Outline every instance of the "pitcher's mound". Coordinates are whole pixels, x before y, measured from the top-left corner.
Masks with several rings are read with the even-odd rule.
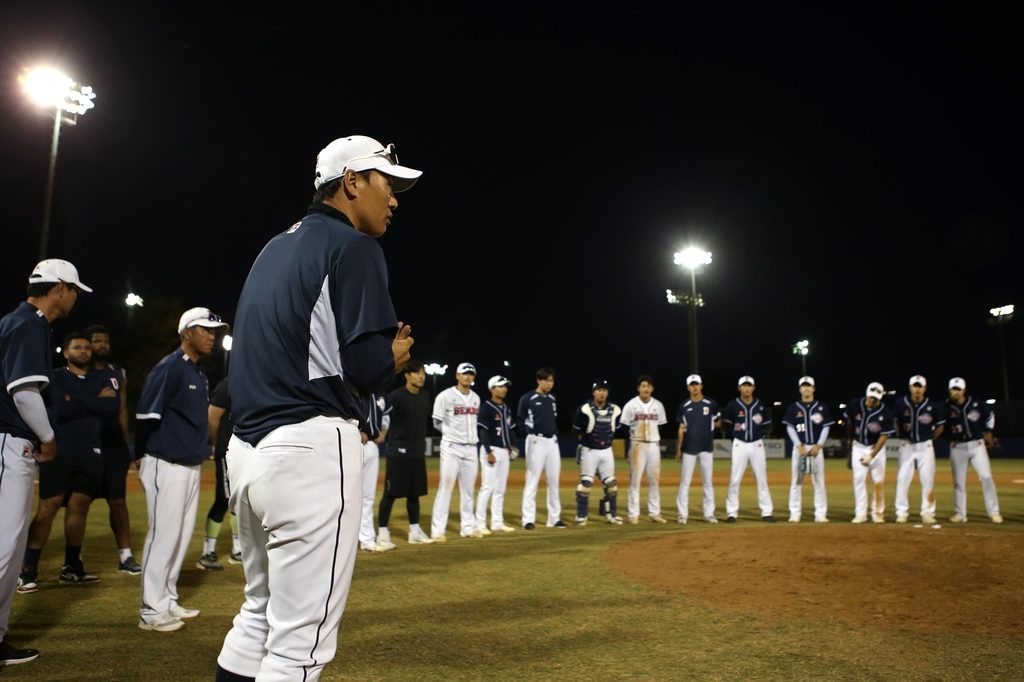
[[[1017,533],[956,528],[922,529],[894,525],[857,527],[839,523],[827,527],[806,525],[683,533],[622,543],[609,550],[605,560],[626,576],[706,602],[709,606],[769,617],[828,619],[922,632],[943,631],[1024,639],[1024,536]]]

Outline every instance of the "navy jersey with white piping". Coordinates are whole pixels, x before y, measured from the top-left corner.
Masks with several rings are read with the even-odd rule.
[[[373,395],[368,403],[369,412],[361,430],[368,435],[370,440],[376,440],[386,428],[385,424],[390,418],[389,416],[393,408],[389,395],[384,393]]]
[[[892,414],[888,407],[881,401],[875,408],[867,408],[866,398],[852,399],[844,411],[843,416],[854,425],[854,440],[863,445],[874,445],[881,435],[892,436],[895,432]]]
[[[513,430],[515,426],[515,420],[511,410],[507,403],[503,402],[499,405],[488,399],[481,406],[477,421],[477,426],[481,443],[492,448],[496,447],[507,449],[513,446]]]
[[[949,432],[953,441],[962,442],[980,439],[985,431],[994,431],[995,421],[995,416],[991,406],[980,400],[967,396],[962,405],[958,405],[950,400],[945,400],[946,412],[946,420],[950,428]]]
[[[267,244],[252,267],[239,301],[234,328],[230,388],[235,435],[254,446],[274,429],[324,415],[364,421],[369,395],[386,389],[394,379],[394,361],[390,343],[397,329],[397,320],[388,290],[388,273],[382,250],[374,239],[354,229],[344,215],[329,206],[313,203],[307,216]],[[375,341],[383,337],[371,356],[346,365],[345,357],[367,339]],[[382,373],[361,386],[350,376],[368,366],[385,368]]]
[[[687,400],[678,407],[676,421],[685,426],[682,447],[682,452],[689,454],[698,454],[704,452],[712,452],[714,448],[714,425],[721,417],[716,402],[712,399],[706,397],[699,401]]]
[[[784,425],[793,427],[799,438],[799,444],[806,445],[817,445],[822,429],[836,424],[826,404],[816,400],[809,403],[798,401],[789,406],[782,421]]]
[[[558,429],[556,421],[557,417],[557,402],[555,397],[552,393],[543,394],[536,391],[531,391],[520,398],[517,413],[517,422],[527,435],[538,435],[546,437],[552,437],[557,435]]]
[[[894,404],[892,409],[899,438],[918,443],[932,440],[936,427],[945,423],[946,419],[946,409],[944,404],[925,396],[920,403],[915,403],[908,394],[897,400]]]
[[[0,380],[4,389],[0,394],[0,433],[7,433],[19,438],[35,441],[39,438],[23,420],[14,402],[11,392],[18,387],[27,384],[38,384],[48,413],[52,405],[48,388],[51,378],[51,333],[49,323],[39,309],[27,302],[22,302],[14,311],[0,320]],[[54,421],[51,415],[51,427]]]
[[[146,453],[135,453],[140,457],[144,454],[153,453],[167,459],[187,465],[199,465],[210,455],[208,411],[209,403],[209,391],[207,378],[201,368],[179,349],[164,357],[147,376],[137,406],[136,420],[157,420],[159,425],[149,438],[146,447]]]
[[[54,409],[58,430],[57,457],[102,456],[102,420],[104,416],[118,413],[120,409],[120,396],[99,397],[99,393],[111,385],[93,371],[81,376],[64,367],[53,372],[50,388],[54,401]]]
[[[743,402],[739,397],[729,402],[721,414],[721,421],[729,426],[732,438],[747,442],[752,442],[763,439],[765,435],[765,426],[771,423],[767,410],[763,402],[758,398],[754,398],[749,405]]]
[[[621,408],[614,404],[606,402],[603,407],[599,407],[591,400],[577,408],[573,418],[572,428],[574,433],[580,437],[584,446],[593,449],[605,449],[611,447],[612,441],[616,433],[620,428]]]

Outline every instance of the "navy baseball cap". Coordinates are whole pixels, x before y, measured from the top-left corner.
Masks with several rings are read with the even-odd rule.
[[[592,386],[592,392],[599,389],[603,389],[608,390],[610,386],[606,380],[599,380],[594,382]]]
[[[336,139],[326,146],[317,156],[316,173],[314,184],[315,189],[342,176],[349,170],[359,172],[375,170],[392,178],[392,192],[397,193],[410,189],[422,174],[422,171],[398,165],[398,160],[393,143],[385,146],[370,137],[355,135]]]

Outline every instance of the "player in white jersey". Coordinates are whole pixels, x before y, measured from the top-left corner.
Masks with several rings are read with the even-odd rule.
[[[652,397],[654,385],[650,376],[645,374],[638,378],[638,396],[630,400],[623,408],[621,423],[630,429],[630,482],[627,501],[627,519],[630,524],[637,524],[640,516],[640,492],[641,478],[646,471],[649,490],[648,499],[648,511],[651,522],[667,523],[661,515],[659,486],[661,459],[659,426],[667,423],[667,413],[662,403]]]
[[[444,542],[452,494],[457,481],[460,493],[460,536],[481,538],[485,534],[477,527],[473,499],[479,464],[477,458],[479,437],[477,431],[477,418],[481,404],[480,398],[471,388],[476,375],[475,367],[470,363],[460,363],[456,373],[457,385],[439,393],[434,402],[432,417],[435,428],[442,433],[440,449],[440,478],[432,512],[431,536],[435,541]]]

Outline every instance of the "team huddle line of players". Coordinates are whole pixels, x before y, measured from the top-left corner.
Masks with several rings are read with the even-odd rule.
[[[558,489],[561,463],[557,439],[557,402],[553,393],[554,371],[544,367],[536,373],[537,387],[521,397],[514,414],[507,402],[510,380],[500,375],[488,379],[489,400],[484,400],[472,389],[477,373],[471,362],[458,365],[455,385],[437,394],[429,414],[434,427],[440,434],[440,474],[429,537],[418,525],[418,497],[426,494],[425,427],[429,398],[421,392],[426,378],[421,364],[412,360],[405,369],[406,385],[390,394],[375,396],[364,431],[364,502],[359,546],[371,553],[395,548],[388,525],[393,499],[403,496],[416,501],[410,508],[410,544],[445,543],[451,497],[457,484],[460,495],[460,536],[473,538],[516,530],[504,522],[503,506],[510,464],[518,455],[514,433],[525,439],[526,477],[522,503],[522,529],[536,528],[536,497],[542,473],[547,480],[547,528],[565,528]],[[965,485],[968,465],[973,465],[981,480],[987,513],[994,523],[1002,522],[987,450],[993,443],[994,415],[989,405],[966,394],[966,382],[958,376],[948,382],[949,398],[941,401],[926,396],[927,380],[919,374],[909,380],[908,392],[889,407],[883,402],[884,386],[873,381],[862,396],[842,407],[851,446],[850,465],[855,496],[854,523],[885,523],[885,445],[890,436],[900,439],[895,507],[897,523],[906,523],[910,515],[909,491],[916,469],[921,486],[920,520],[927,525],[936,523],[934,439],[946,431],[952,441],[950,460],[954,478],[954,523],[967,522]],[[607,524],[620,525],[612,439],[627,436],[630,475],[625,522],[637,524],[641,515],[640,488],[645,475],[648,483],[648,518],[663,524],[660,497],[660,427],[669,421],[663,404],[652,396],[655,384],[648,374],[637,380],[637,395],[622,407],[610,402],[607,381],[594,382],[591,399],[577,408],[571,426],[580,443],[576,452],[581,475],[576,491],[576,526],[588,523],[590,491],[598,480],[604,492],[598,503],[598,514]],[[720,410],[716,401],[704,395],[702,377],[690,374],[686,381],[690,396],[677,409],[678,434],[675,459],[682,464],[677,500],[677,523],[688,523],[689,489],[697,463],[701,468],[704,522],[718,524],[712,479],[715,430],[722,429],[732,438],[731,474],[726,497],[726,523],[738,520],[739,487],[749,465],[755,477],[762,521],[774,522],[774,508],[767,482],[764,440],[770,421],[765,404],[755,396],[755,380],[746,374],[738,379],[738,396]],[[824,473],[824,445],[836,423],[827,405],[815,399],[814,377],[804,376],[798,381],[800,398],[787,408],[783,421],[793,448],[788,521],[802,521],[802,482],[809,475],[814,487],[814,522],[829,523]],[[379,463],[379,444],[387,440],[390,445],[378,533],[374,536],[373,509]],[[482,484],[473,503],[478,473]]]

